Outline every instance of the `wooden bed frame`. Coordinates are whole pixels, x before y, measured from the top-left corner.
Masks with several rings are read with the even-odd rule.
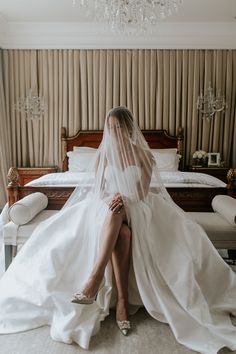
[[[211,206],[211,202],[214,196],[220,194],[229,195],[236,198],[236,170],[232,169],[228,171],[228,183],[227,188],[170,188],[167,189],[173,199],[180,207],[186,211],[212,211]],[[9,169],[8,178],[9,182],[8,187],[8,201],[10,205],[27,195],[38,191],[47,195],[49,203],[48,204],[47,209],[60,210],[73,191],[75,187],[33,187],[20,185],[19,180],[19,173],[18,169],[13,167]],[[66,129],[62,127],[61,135],[62,157],[62,171],[68,171],[68,158],[66,154],[68,151],[72,151],[74,146],[85,146],[97,148],[101,142],[102,136],[102,131],[81,131],[71,137],[67,137]],[[154,130],[142,131],[148,143],[151,148],[177,148],[177,150],[183,157],[183,129],[179,127],[177,137],[171,136],[168,134],[166,130]],[[183,169],[184,164],[184,160],[183,158],[180,164],[180,169]]]

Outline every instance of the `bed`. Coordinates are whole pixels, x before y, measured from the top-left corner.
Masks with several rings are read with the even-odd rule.
[[[229,195],[236,198],[235,170],[231,169],[228,174],[228,184],[208,175],[200,173],[184,171],[183,144],[183,129],[179,127],[177,136],[170,136],[166,130],[150,130],[142,131],[151,149],[157,150],[176,149],[177,154],[183,156],[180,160],[178,170],[174,171],[161,171],[161,176],[168,191],[175,202],[186,211],[212,211],[211,206],[211,202],[214,196],[220,194]],[[86,147],[96,149],[100,144],[102,137],[102,131],[80,131],[74,136],[67,136],[65,128],[62,128],[61,135],[62,157],[61,168],[61,172],[47,174],[24,185],[20,185],[19,180],[19,173],[18,169],[13,167],[9,170],[8,177],[9,182],[8,189],[8,199],[9,205],[29,194],[39,191],[47,195],[49,202],[47,208],[53,210],[60,210],[73,191],[76,185],[78,185],[85,177],[82,172],[74,172],[69,170],[68,157],[68,152],[72,152],[77,147]],[[88,179],[88,184],[92,184],[92,176],[86,176]]]

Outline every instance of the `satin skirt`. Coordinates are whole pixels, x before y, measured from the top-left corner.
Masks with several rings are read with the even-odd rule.
[[[145,200],[127,205],[132,231],[132,257],[129,278],[129,301],[131,310],[143,305],[150,315],[158,321],[168,323],[177,341],[189,348],[203,354],[215,354],[224,346],[236,351],[236,327],[232,325],[230,315],[236,314],[236,275],[220,256],[201,227],[189,218],[180,208],[160,195],[149,193]],[[115,305],[115,287],[111,261],[107,265],[105,273],[105,286],[99,293],[96,302],[91,305],[78,305],[70,302],[73,293],[81,289],[88,277],[98,256],[103,233],[104,222],[109,211],[106,203],[90,194],[83,200],[59,212],[40,224],[34,231],[31,237],[22,248],[0,280],[0,334],[20,332],[46,325],[50,326],[51,339],[69,344],[75,342],[83,348],[88,349],[91,336],[97,334],[101,323],[109,313],[111,307]]]

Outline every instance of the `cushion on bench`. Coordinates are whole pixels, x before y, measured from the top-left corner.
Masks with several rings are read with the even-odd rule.
[[[32,219],[31,221],[24,225],[17,225],[12,222],[12,221],[8,223],[4,226],[3,232],[4,240],[5,245],[14,245],[21,244],[25,243],[39,223],[45,220],[59,212],[59,210],[43,210]]]
[[[236,224],[235,226],[229,223],[223,216],[216,212],[187,212],[188,215],[195,221],[203,227],[207,234],[209,238],[215,246],[217,248],[236,249]]]

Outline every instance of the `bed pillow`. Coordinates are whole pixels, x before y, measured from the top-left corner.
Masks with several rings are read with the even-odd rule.
[[[222,216],[232,225],[236,226],[236,199],[226,195],[218,195],[214,197],[212,201],[212,207],[214,211],[219,213]]]
[[[73,149],[73,151],[86,152],[92,152],[92,153],[97,151],[97,149],[95,148],[83,146],[74,146]]]
[[[177,154],[176,151],[173,150],[173,151],[162,152],[158,151],[153,151],[153,153],[157,166],[160,171],[178,171],[179,167],[179,163],[181,156],[182,155]]]
[[[83,151],[79,150],[67,152],[67,155],[69,159],[68,162],[68,171],[71,172],[80,172],[91,171],[92,167],[94,164],[94,160],[96,156],[97,149],[94,149],[94,151]]]
[[[18,225],[23,225],[27,223],[31,220],[42,210],[46,208],[48,203],[48,199],[46,195],[40,192],[36,192],[31,194],[30,194],[13,204],[8,210],[8,216],[10,220],[14,223]]]
[[[97,149],[89,147],[78,147],[74,146],[74,150],[67,153],[67,155],[69,158],[68,171],[73,172],[84,172],[89,170],[88,167],[93,165],[94,160],[97,150]],[[177,155],[177,148],[168,148],[166,149],[151,149],[157,163],[158,168],[162,171],[177,171],[179,167],[179,163],[181,155]],[[90,171],[92,167],[90,167],[89,169]]]
[[[156,152],[163,153],[168,153],[175,154],[173,153],[177,154],[177,148],[164,148],[162,149],[152,149],[150,150],[154,153]]]

